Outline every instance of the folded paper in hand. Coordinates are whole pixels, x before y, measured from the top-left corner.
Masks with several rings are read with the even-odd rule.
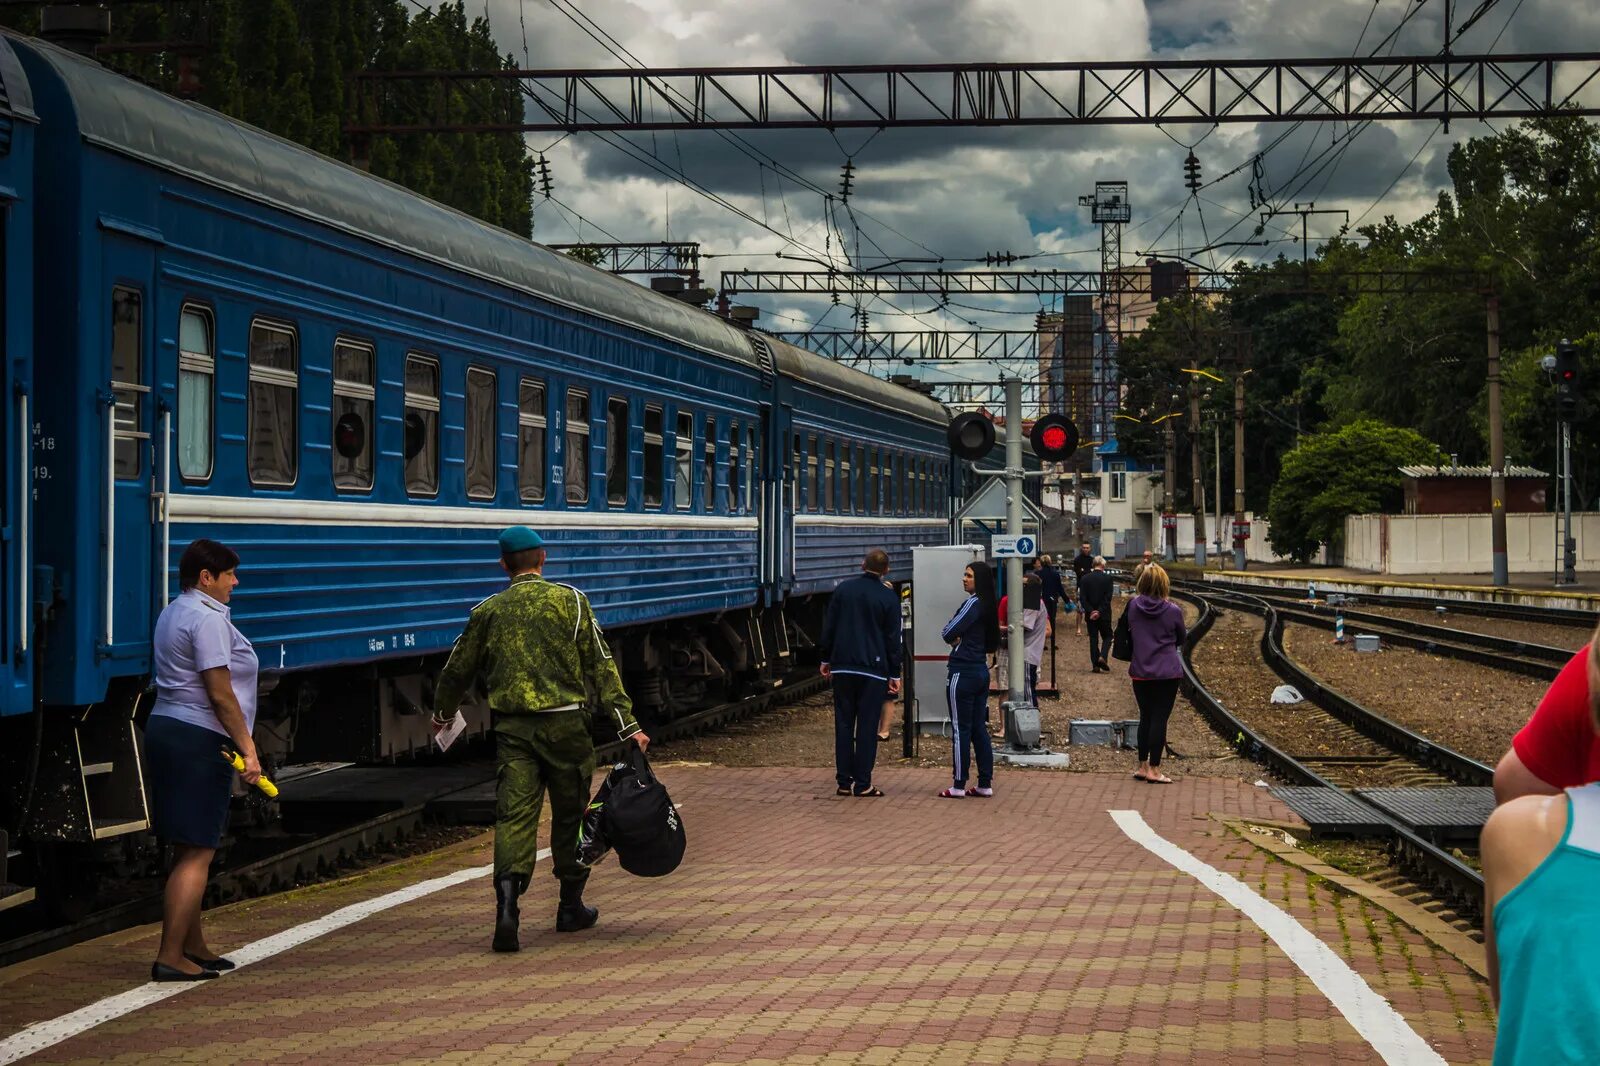
[[[464,732],[467,724],[463,714],[458,710],[448,724],[436,730],[434,734],[434,741],[440,752],[446,751]]]

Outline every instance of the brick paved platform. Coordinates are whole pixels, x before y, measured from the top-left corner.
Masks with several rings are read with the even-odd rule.
[[[880,773],[885,800],[834,798],[828,772],[781,769],[739,770],[661,766],[683,809],[691,845],[684,869],[660,881],[631,878],[609,861],[592,879],[589,897],[603,912],[596,930],[568,936],[553,933],[554,883],[543,863],[524,906],[524,952],[500,957],[488,950],[493,891],[483,877],[382,912],[211,982],[103,1023],[24,1060],[30,1062],[425,1062],[852,1063],[1071,1062],[1365,1063],[1383,1061],[1308,978],[1240,911],[1131,840],[1105,812],[1135,809],[1165,839],[1242,881],[1294,916],[1360,974],[1449,1063],[1488,1062],[1494,1027],[1485,986],[1459,963],[1380,910],[1263,853],[1210,817],[1293,818],[1266,790],[1223,779],[1187,779],[1172,787],[1141,786],[1124,775],[1001,771],[996,800],[937,800],[942,774],[907,768]],[[0,971],[0,1037],[140,985],[154,950],[153,931],[145,928]],[[401,886],[489,862],[488,838],[334,884],[222,909],[209,917],[213,946],[225,951]]]

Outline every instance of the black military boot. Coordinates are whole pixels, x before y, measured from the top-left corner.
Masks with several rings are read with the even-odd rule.
[[[492,946],[495,952],[517,952],[520,948],[518,933],[519,915],[518,898],[528,885],[528,875],[506,874],[495,878],[495,887],[497,902],[497,914]]]
[[[587,878],[575,880],[564,880],[560,882],[560,901],[556,915],[556,931],[561,932],[570,932],[588,929],[596,924],[598,917],[598,908],[584,905],[581,897]]]

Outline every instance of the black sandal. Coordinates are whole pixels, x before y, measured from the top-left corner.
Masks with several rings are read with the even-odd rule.
[[[851,789],[847,787],[839,787],[836,791],[836,796],[848,796],[852,795]]]
[[[875,787],[871,787],[866,791],[852,793],[856,797],[882,797],[886,795],[882,790]]]
[[[891,734],[884,733],[875,734],[879,742],[888,742],[891,738]]]

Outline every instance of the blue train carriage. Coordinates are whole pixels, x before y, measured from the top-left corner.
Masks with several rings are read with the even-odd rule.
[[[866,550],[880,547],[890,554],[891,580],[908,581],[912,546],[947,542],[951,456],[945,434],[949,414],[942,405],[926,396],[789,345],[780,346],[777,361],[781,376],[780,399],[789,419],[784,501],[789,523],[785,581],[792,619],[814,631],[826,596],[840,580],[857,573]]]
[[[33,894],[14,885],[9,861],[16,857],[8,833],[16,827],[28,801],[30,760],[20,757],[33,743],[34,676],[42,611],[40,592],[48,596],[50,582],[37,583],[33,571],[34,480],[51,474],[51,438],[36,439],[33,335],[33,241],[35,117],[29,83],[9,43],[0,37],[0,278],[4,278],[0,322],[4,347],[0,426],[4,460],[0,481],[0,591],[0,811],[9,816],[0,818],[0,911],[28,901]]]
[[[785,637],[769,551],[756,515],[777,441],[771,356],[726,322],[574,261],[206,109],[174,100],[45,44],[17,42],[45,121],[40,164],[51,176],[41,220],[40,288],[81,315],[42,314],[41,345],[56,354],[38,417],[63,446],[40,493],[39,558],[55,569],[59,594],[45,670],[46,766],[61,778],[35,829],[67,841],[110,839],[145,827],[133,718],[149,680],[152,622],[176,589],[176,562],[189,540],[206,535],[235,546],[243,560],[233,616],[265,668],[257,740],[271,759],[387,759],[426,745],[431,683],[472,606],[503,586],[493,539],[503,525],[529,523],[552,543],[549,576],[587,591],[646,714],[669,714],[779,673]]]

